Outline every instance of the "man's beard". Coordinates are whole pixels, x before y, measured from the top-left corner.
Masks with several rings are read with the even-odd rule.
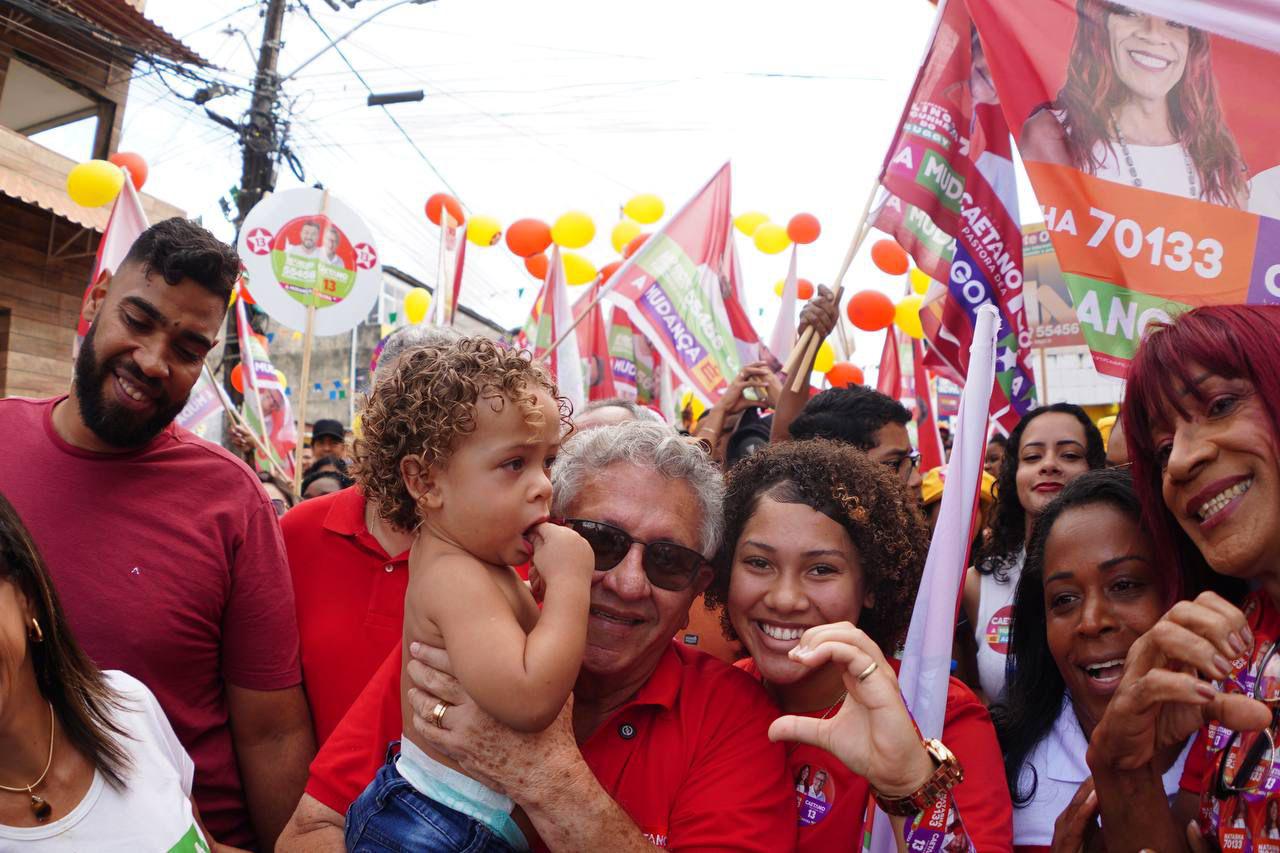
[[[93,342],[97,326],[95,322],[90,328],[83,341],[75,362],[74,385],[82,420],[96,436],[110,446],[123,449],[139,448],[147,444],[175,419],[185,406],[188,398],[172,402],[155,381],[145,378],[132,361],[121,355],[104,364],[98,362]],[[150,391],[159,390],[160,394],[152,400],[156,410],[150,417],[143,418],[109,398],[104,386],[108,378],[114,382],[117,367],[137,386]]]

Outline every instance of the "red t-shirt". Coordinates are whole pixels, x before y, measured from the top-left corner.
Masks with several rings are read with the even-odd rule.
[[[784,747],[768,742],[766,732],[777,712],[756,682],[710,656],[672,643],[651,678],[633,699],[580,745],[585,761],[603,787],[656,846],[685,851],[790,851],[795,837],[791,788],[786,777]],[[400,649],[395,649],[314,760],[306,792],[342,814],[377,773],[389,742],[400,737],[402,726],[399,697]]]
[[[1002,755],[988,711],[965,684],[952,677],[949,682],[942,742],[956,755],[964,771],[964,780],[954,791],[955,806],[977,851],[1013,851],[1012,805],[1004,774]],[[807,744],[788,743],[788,767],[797,806],[797,853],[832,853],[863,850],[864,824],[872,794],[866,779],[855,774],[829,752]],[[759,680],[760,675],[753,659],[745,659],[735,665]],[[820,770],[827,775],[819,790],[813,789]],[[896,672],[900,661],[890,660]],[[807,716],[821,716],[826,709]]]
[[[1272,815],[1280,798],[1280,762],[1269,762],[1264,754],[1256,774],[1257,792],[1219,799],[1213,794],[1224,750],[1230,746],[1235,759],[1229,758],[1229,767],[1237,766],[1246,752],[1237,738],[1233,744],[1233,731],[1218,722],[1211,722],[1198,733],[1184,767],[1181,788],[1200,796],[1198,822],[1204,837],[1217,840],[1217,849],[1250,853],[1280,853],[1280,821]],[[1242,609],[1255,640],[1252,651],[1232,661],[1230,679],[1236,683],[1231,689],[1252,694],[1265,659],[1280,638],[1280,613],[1265,590],[1256,590],[1246,597]],[[1263,693],[1274,696],[1276,686],[1270,683]]]
[[[302,670],[319,747],[323,744],[387,655],[400,642],[408,574],[408,551],[390,558],[365,525],[366,499],[355,486],[304,502],[285,514],[281,522],[293,583],[301,645]]]
[[[0,431],[6,446],[0,457],[0,489],[15,507],[44,558],[75,638],[100,668],[122,670],[143,682],[155,695],[195,765],[194,796],[206,824],[219,842],[248,847],[254,842],[228,724],[225,682],[253,690],[283,689],[299,685],[298,640],[293,601],[282,539],[272,506],[255,475],[230,453],[172,425],[143,449],[123,454],[96,454],[73,447],[57,436],[50,419],[55,400],[8,399],[0,401]]]

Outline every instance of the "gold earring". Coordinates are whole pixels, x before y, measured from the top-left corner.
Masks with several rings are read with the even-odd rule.
[[[32,627],[31,638],[34,643],[42,643],[44,640],[44,635],[37,618],[33,616],[31,620]]]

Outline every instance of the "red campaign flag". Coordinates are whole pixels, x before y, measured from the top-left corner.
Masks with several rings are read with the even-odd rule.
[[[536,319],[532,321],[533,329],[530,335],[534,357],[546,363],[558,387],[559,393],[570,401],[575,411],[581,411],[585,401],[577,334],[565,334],[574,320],[558,245],[552,251],[542,296],[535,308]],[[554,351],[549,348],[560,340]]]
[[[612,376],[616,393],[620,397],[631,400],[638,399],[638,361],[636,353],[636,336],[633,325],[622,310],[616,307],[611,309],[611,316],[608,332],[608,346]]]
[[[915,388],[918,435],[917,439],[921,473],[943,465],[945,457],[936,415],[936,408],[932,392],[932,383],[923,361],[923,347],[920,340],[912,340],[912,348],[914,384]]]
[[[946,363],[948,378],[959,379],[966,374],[978,307],[989,303],[998,309],[997,374],[991,405],[992,415],[1010,427],[1035,404],[1035,382],[1030,359],[1031,335],[1022,302],[1022,245],[1011,140],[982,47],[962,0],[943,2],[933,38],[900,121],[898,132],[886,155],[880,181],[887,194],[874,215],[873,225],[896,236],[924,271],[947,286],[944,293],[922,310],[922,321],[935,357]]]
[[[456,253],[452,292],[452,298],[448,307],[448,325],[454,325],[459,304],[467,246],[470,241],[464,238],[466,226],[464,224]]]
[[[728,163],[677,213],[613,274],[604,287],[618,307],[622,308],[683,385],[688,386],[707,406],[716,402],[742,366],[738,334],[746,335],[748,330],[732,320],[728,303],[741,301],[734,292],[735,263],[732,258],[730,167]]]
[[[1273,0],[1125,0],[1123,6],[1097,0],[1013,3],[967,0],[990,59],[990,70],[1006,121],[1016,137],[1081,328],[1099,372],[1122,378],[1147,326],[1204,304],[1280,304],[1280,112],[1259,105],[1280,78],[1280,5]]]
[[[900,399],[902,388],[902,373],[899,354],[899,345],[895,326],[891,325],[886,331],[886,337],[880,361],[876,387],[879,392],[891,397],[896,400]]]
[[[588,401],[613,399],[619,396],[614,380],[608,337],[603,316],[603,303],[595,300],[604,282],[597,282],[572,306],[575,322],[591,305],[589,316],[579,322],[576,331],[579,353],[583,363]]]
[[[83,316],[84,308],[88,301],[92,288],[104,272],[114,274],[139,236],[149,227],[147,219],[139,198],[131,180],[127,176],[114,202],[97,249],[92,275],[82,298],[81,312],[78,320],[74,350],[77,354],[80,345],[90,326]]]

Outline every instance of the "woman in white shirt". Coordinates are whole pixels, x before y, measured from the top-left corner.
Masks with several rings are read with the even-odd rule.
[[[150,691],[142,683],[119,671],[100,672],[71,636],[47,571],[31,539],[9,502],[0,494],[0,850],[63,851],[209,851],[211,843],[190,798],[194,766]]]
[[[1099,431],[1082,408],[1064,402],[1031,410],[1010,433],[1005,455],[995,486],[996,504],[992,515],[991,534],[966,576],[963,599],[965,615],[976,643],[976,659],[962,671],[977,672],[981,693],[988,703],[994,702],[1003,690],[1013,597],[1023,565],[1025,543],[1037,516],[1071,480],[1091,469],[1101,468],[1105,463],[1105,448]]]
[[[1018,140],[1024,160],[1064,164],[1102,179],[1235,208],[1245,208],[1250,200],[1244,161],[1222,113],[1213,72],[1209,37],[1205,32],[1159,16],[1147,14],[1107,0],[1077,0],[1078,21],[1065,82],[1054,103],[1040,107],[1025,121]]]
[[[1120,682],[1128,647],[1159,620],[1172,602],[1175,577],[1155,560],[1152,540],[1140,523],[1140,506],[1128,472],[1112,469],[1088,472],[1073,480],[1039,517],[1027,547],[1027,557],[1015,599],[1010,656],[1012,673],[1003,699],[991,709],[1005,756],[1006,773],[1014,803],[1014,845],[1016,851],[1049,850],[1054,841],[1055,823],[1090,776],[1085,757],[1090,736]],[[1186,750],[1178,743],[1160,761],[1166,794],[1176,794]]]

